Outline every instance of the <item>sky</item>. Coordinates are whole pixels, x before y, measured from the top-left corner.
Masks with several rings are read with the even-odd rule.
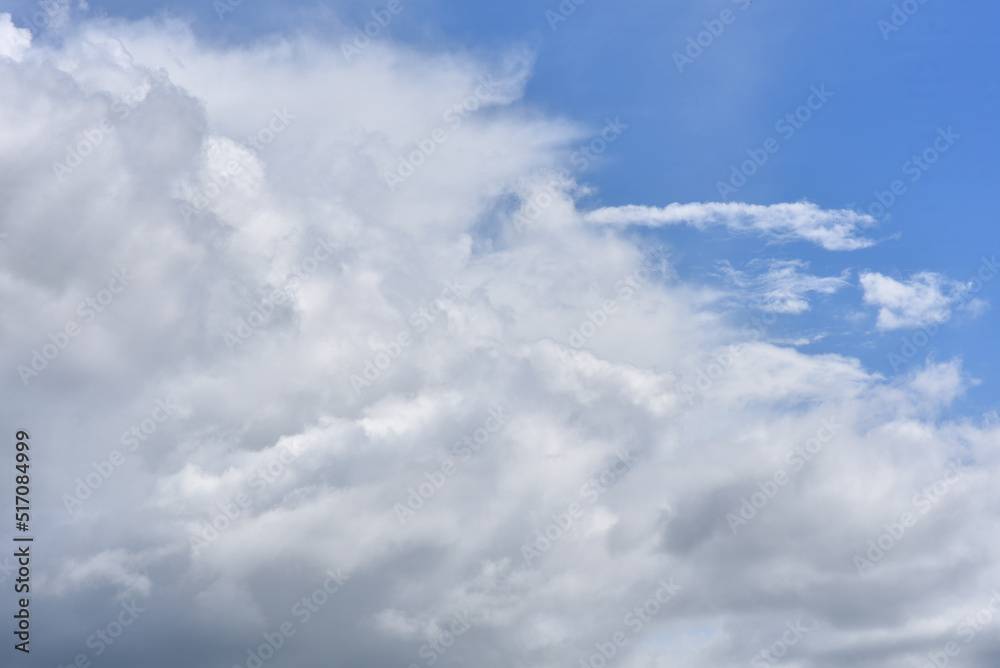
[[[48,0],[0,4],[0,345],[10,537],[30,535],[30,654],[15,649],[17,542],[0,557],[0,587],[8,620],[3,666],[256,668],[482,666],[668,668],[994,665],[1000,657],[998,530],[997,252],[994,215],[999,7],[928,0],[782,4],[752,1],[474,3],[440,0],[141,3]],[[30,527],[15,529],[16,450],[30,452]]]

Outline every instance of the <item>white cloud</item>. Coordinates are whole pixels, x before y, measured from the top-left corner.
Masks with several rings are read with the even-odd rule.
[[[141,556],[131,554],[122,548],[103,551],[83,560],[71,559],[63,566],[59,575],[49,586],[58,594],[94,588],[106,584],[117,588],[116,598],[121,599],[130,596],[148,596],[151,588],[151,580],[141,572]]]
[[[952,309],[961,304],[970,293],[971,285],[958,282],[933,272],[921,272],[913,275],[906,281],[902,282],[875,272],[862,272],[859,277],[865,303],[879,307],[876,327],[882,331],[905,328],[916,328],[931,324],[943,324],[952,317]]]
[[[0,13],[0,57],[5,57],[20,62],[24,54],[30,46],[32,41],[32,34],[30,30],[14,26],[11,13]]]
[[[707,203],[671,204],[662,208],[632,205],[599,209],[586,215],[586,220],[591,223],[615,225],[642,225],[654,227],[678,224],[688,224],[700,229],[721,224],[736,233],[754,232],[777,241],[805,240],[829,250],[844,251],[855,250],[872,246],[875,241],[859,235],[859,229],[876,223],[871,216],[851,210],[823,210],[813,203],[804,202],[758,205],[742,203]]]
[[[720,262],[720,270],[734,285],[742,290],[756,307],[769,312],[798,314],[810,310],[810,305],[806,295],[811,292],[829,295],[848,285],[850,270],[845,270],[840,277],[821,277],[807,274],[800,271],[808,268],[808,263],[800,260],[772,260],[765,262],[757,260],[750,263],[751,268],[766,266],[765,270],[753,276],[733,268],[729,262],[725,261]]]

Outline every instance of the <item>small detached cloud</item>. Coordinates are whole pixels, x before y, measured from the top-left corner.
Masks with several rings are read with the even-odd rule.
[[[848,285],[850,270],[846,270],[838,277],[821,277],[808,274],[802,271],[808,268],[808,263],[800,260],[779,260],[773,259],[766,262],[767,267],[755,275],[734,269],[727,261],[719,262],[719,268],[723,275],[745,294],[749,302],[755,307],[767,312],[797,314],[811,310],[806,294],[813,292],[829,295]],[[749,265],[751,269],[756,269],[765,263],[756,259]]]
[[[962,283],[933,272],[921,272],[913,275],[906,281],[902,282],[875,272],[863,272],[859,277],[865,303],[879,307],[876,326],[881,331],[909,328],[917,328],[932,324],[942,324],[950,319],[954,308],[963,304],[971,292],[971,284]],[[979,299],[965,304],[966,308],[977,310],[984,304]]]
[[[796,241],[808,241],[830,251],[849,251],[873,246],[876,241],[859,235],[859,228],[875,225],[876,220],[869,215],[846,209],[824,210],[812,203],[803,201],[770,205],[758,205],[743,203],[709,203],[671,204],[665,207],[635,206],[609,207],[596,210],[586,216],[586,221],[597,224],[620,225],[642,225],[654,227],[676,224],[688,224],[700,229],[721,225],[736,233],[753,232],[777,242]]]

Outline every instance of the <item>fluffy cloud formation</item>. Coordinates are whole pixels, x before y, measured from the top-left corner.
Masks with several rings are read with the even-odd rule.
[[[958,361],[932,364],[888,381],[843,355],[809,355],[761,342],[763,330],[738,327],[695,286],[675,279],[664,249],[640,248],[594,223],[629,222],[620,210],[582,214],[573,199],[581,190],[558,166],[581,129],[497,102],[489,115],[468,110],[458,128],[444,117],[498,71],[512,73],[501,90],[521,90],[527,67],[506,68],[520,53],[484,62],[375,44],[348,66],[336,46],[287,40],[227,50],[199,44],[182,24],[151,22],[85,24],[57,48],[31,48],[20,62],[0,58],[0,180],[3,190],[0,297],[5,305],[3,393],[19,427],[32,431],[36,493],[37,659],[44,665],[70,664],[80,653],[104,666],[253,666],[310,668],[320,666],[599,665],[602,652],[623,668],[744,665],[765,651],[811,667],[911,665],[956,639],[962,619],[987,604],[999,579],[996,421],[948,420],[946,412],[970,381]],[[663,216],[781,239],[802,238],[834,250],[862,247],[861,216],[802,203],[770,206],[699,204]],[[436,146],[393,193],[384,176],[429,141]],[[969,664],[990,665],[996,650],[985,640],[962,647]],[[529,207],[531,224],[518,231],[513,221]],[[782,644],[789,625],[799,624],[794,646]]]
[[[635,205],[603,208],[587,214],[586,219],[593,223],[612,225],[642,225],[654,227],[679,224],[688,224],[700,229],[720,225],[736,233],[753,233],[778,241],[805,240],[828,250],[847,251],[870,247],[875,241],[859,235],[859,230],[876,222],[870,215],[848,210],[824,210],[809,202],[786,203],[770,205],[757,205],[742,203],[715,203],[672,204],[661,208]]]
[[[25,51],[30,47],[32,39],[31,31],[24,28],[18,28],[13,25],[11,13],[0,13],[0,56],[17,61],[21,60]]]
[[[902,282],[875,272],[862,272],[859,277],[865,303],[879,307],[876,327],[883,331],[906,328],[916,328],[931,324],[940,324],[948,321],[952,315],[952,309],[964,303],[971,294],[971,284],[963,284],[933,272],[921,272],[913,275],[907,280]],[[977,300],[970,307],[977,308],[982,304]]]
[[[840,277],[821,277],[803,273],[809,264],[800,260],[771,260],[765,263],[757,260],[750,263],[751,268],[766,266],[765,270],[754,275],[734,269],[728,261],[722,261],[719,266],[722,274],[736,286],[742,290],[751,303],[762,310],[778,313],[800,313],[810,310],[810,305],[806,295],[811,292],[829,295],[848,285],[850,270],[845,270]]]

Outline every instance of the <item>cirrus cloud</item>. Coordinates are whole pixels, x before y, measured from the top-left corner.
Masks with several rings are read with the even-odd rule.
[[[869,215],[846,209],[836,210],[825,210],[812,203],[803,202],[762,205],[742,203],[705,203],[671,204],[665,207],[654,207],[633,205],[598,209],[587,214],[587,222],[608,225],[640,225],[654,227],[687,223],[701,230],[714,226],[723,226],[735,233],[754,233],[777,242],[786,242],[795,240],[808,241],[828,250],[839,251],[852,251],[873,246],[876,242],[859,234],[860,229],[876,224],[875,219]]]

